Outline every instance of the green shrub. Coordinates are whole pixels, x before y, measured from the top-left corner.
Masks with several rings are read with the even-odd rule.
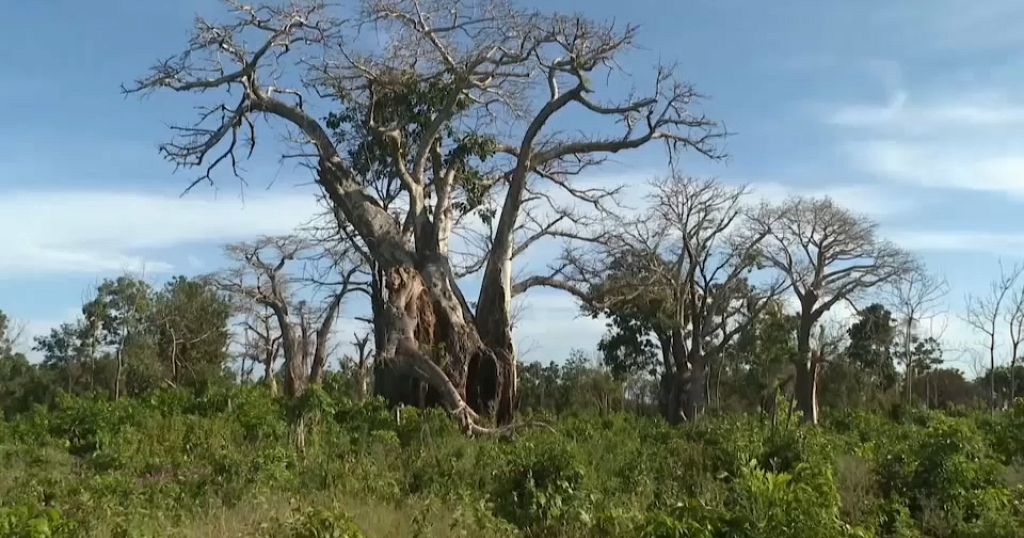
[[[63,519],[59,511],[51,508],[41,508],[35,505],[19,505],[6,508],[0,507],[0,538],[54,538],[75,536],[75,525]]]
[[[364,538],[364,534],[348,514],[340,509],[330,509],[310,508],[290,514],[288,518],[274,522],[264,529],[261,535],[270,538]]]

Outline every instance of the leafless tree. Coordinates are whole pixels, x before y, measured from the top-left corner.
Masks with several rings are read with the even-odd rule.
[[[1010,297],[1007,311],[1004,317],[1008,327],[1010,350],[1009,387],[1009,401],[1013,402],[1016,397],[1016,368],[1022,344],[1024,344],[1024,285],[1017,283]]]
[[[782,272],[799,302],[800,318],[797,337],[797,355],[794,360],[796,373],[794,388],[798,407],[807,423],[816,424],[818,420],[817,388],[822,356],[812,352],[812,332],[815,325],[829,310],[841,301],[853,302],[863,292],[906,274],[916,266],[915,262],[907,253],[888,242],[877,237],[875,222],[852,213],[827,198],[820,199],[795,197],[776,205],[764,205],[751,217],[753,233],[766,234],[759,253],[764,262]]]
[[[356,401],[364,401],[369,394],[369,382],[371,371],[373,367],[373,350],[369,346],[371,333],[357,334],[353,335],[352,347],[355,355],[346,355],[341,358],[341,366],[350,372],[355,385]]]
[[[186,51],[160,63],[126,91],[135,92],[157,89],[225,95],[225,102],[205,110],[196,124],[175,128],[179,137],[162,146],[161,152],[176,165],[203,169],[199,181],[208,180],[219,165],[234,166],[255,144],[256,117],[278,120],[292,129],[330,202],[358,234],[383,276],[388,340],[379,351],[392,369],[411,373],[428,383],[438,399],[468,430],[477,430],[478,412],[495,399],[500,422],[511,420],[515,371],[509,316],[514,235],[531,180],[546,180],[557,187],[569,186],[572,174],[600,162],[606,155],[658,141],[714,156],[713,142],[720,134],[714,123],[693,111],[698,95],[689,85],[676,81],[670,68],[658,68],[650,93],[609,103],[595,98],[597,81],[616,71],[615,59],[635,40],[636,28],[600,24],[575,16],[547,15],[514,8],[500,1],[424,0],[366,0],[356,21],[341,21],[324,1],[305,0],[281,8],[229,2],[231,20],[221,24],[199,19]],[[479,193],[501,193],[475,312],[458,287],[448,255],[453,219],[480,199]],[[610,125],[589,137],[554,128],[556,114],[573,107]],[[393,178],[404,212],[396,216],[385,209],[379,192],[367,187],[371,169]],[[388,38],[388,45],[366,52],[357,51],[355,34],[363,23],[371,23]],[[327,121],[312,107],[327,98],[342,109]],[[484,394],[466,401],[472,390]]]
[[[990,406],[994,411],[998,406],[998,402],[995,384],[995,372],[999,327],[999,323],[1005,314],[1007,300],[1012,300],[1012,290],[1024,270],[1024,265],[1016,264],[1008,269],[1000,263],[1000,273],[998,278],[990,282],[987,294],[983,295],[968,295],[965,300],[966,304],[963,320],[970,326],[984,337],[988,359],[990,390]],[[1014,307],[1011,303],[1009,315],[1012,319]],[[1011,321],[1011,330],[1013,325]]]
[[[708,395],[708,370],[738,333],[742,332],[768,303],[784,289],[784,280],[763,274],[755,275],[756,253],[765,233],[752,233],[742,223],[746,188],[726,186],[714,180],[674,174],[654,182],[648,206],[637,218],[613,223],[582,241],[585,248],[570,244],[549,277],[534,277],[535,283],[570,291],[592,311],[642,318],[655,334],[661,348],[663,367],[662,411],[671,422],[696,419],[705,411]]]
[[[784,288],[782,279],[766,279],[763,286],[755,286],[749,281],[756,264],[756,251],[767,234],[763,232],[750,233],[742,228],[742,200],[746,188],[728,187],[713,180],[674,175],[655,184],[651,220],[663,236],[664,248],[655,248],[668,263],[672,313],[671,333],[672,361],[666,364],[666,373],[672,381],[668,401],[668,410],[671,421],[678,415],[693,420],[702,414],[707,402],[707,375],[710,363],[718,358],[736,335],[743,331],[760,312]]]
[[[245,312],[243,321],[241,322],[243,339],[241,353],[254,363],[259,362],[263,367],[262,383],[267,386],[272,395],[276,395],[278,391],[275,373],[275,364],[280,354],[281,342],[280,334],[275,325],[273,312],[268,308],[261,305],[248,304],[242,308]]]
[[[914,270],[906,273],[894,279],[891,283],[891,296],[894,310],[900,320],[903,329],[902,342],[905,365],[905,386],[907,403],[912,404],[914,372],[912,357],[914,334],[918,324],[937,315],[937,310],[948,293],[949,287],[945,278],[927,272],[921,265]]]
[[[344,298],[359,286],[352,280],[358,272],[358,265],[351,266],[340,273],[340,281],[330,291],[319,306],[313,307],[296,293],[296,287],[305,281],[301,275],[288,271],[289,263],[306,256],[311,244],[307,239],[296,236],[261,237],[254,241],[228,245],[224,250],[235,265],[214,278],[220,289],[237,297],[248,299],[257,305],[268,309],[273,315],[280,341],[280,351],[284,358],[285,378],[284,394],[293,397],[301,395],[310,384],[316,384],[321,381],[326,363],[333,326]],[[266,340],[269,334],[262,326],[251,329],[265,349],[273,348],[273,343]],[[328,282],[318,280],[319,285],[326,286]],[[265,361],[268,369],[273,364]]]

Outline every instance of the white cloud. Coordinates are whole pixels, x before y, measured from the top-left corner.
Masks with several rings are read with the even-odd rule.
[[[1019,148],[1024,139],[1019,133],[1024,124],[1024,101],[1008,98],[1006,93],[993,88],[977,87],[951,95],[937,94],[922,100],[912,99],[904,88],[893,89],[888,103],[877,105],[857,104],[834,107],[823,116],[824,121],[841,129],[841,134],[856,137],[842,144],[841,149],[852,165],[879,178],[927,188],[968,190],[1024,196],[1024,158],[1019,156]]]
[[[265,234],[287,233],[315,213],[315,198],[309,193],[267,194],[247,197],[244,202],[236,198],[212,199],[198,194],[180,197],[128,192],[86,192],[31,191],[11,193],[0,200],[0,228],[13,231],[0,252],[0,275],[51,273],[98,273],[125,270],[160,272],[171,270],[173,266],[165,260],[153,258],[146,251],[188,244],[213,244]]]
[[[845,207],[855,212],[875,217],[882,217],[906,212],[914,208],[917,201],[906,197],[894,196],[891,190],[876,184],[846,184],[807,186],[799,186],[771,181],[751,183],[750,188],[754,197],[772,203],[777,203],[791,196],[828,197]]]
[[[845,127],[884,129],[917,134],[926,134],[937,128],[956,130],[967,128],[1013,127],[1024,124],[1024,104],[1007,101],[1000,93],[987,90],[970,92],[960,95],[954,99],[946,99],[923,103],[914,103],[906,90],[896,89],[886,104],[852,104],[840,106],[826,114],[826,122]]]
[[[968,252],[1018,255],[1024,248],[1024,232],[1016,233],[979,232],[954,230],[948,231],[920,230],[896,230],[887,232],[887,236],[897,243],[908,249],[924,252]]]
[[[926,187],[959,189],[1008,194],[1017,197],[1024,196],[1024,158],[997,150],[977,149],[951,142],[927,143],[893,140],[880,140],[876,141],[847,144],[846,150],[852,161],[866,171],[888,179]]]

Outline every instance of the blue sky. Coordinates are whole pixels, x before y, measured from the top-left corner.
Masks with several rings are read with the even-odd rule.
[[[684,77],[710,98],[705,110],[735,134],[727,142],[728,161],[714,165],[689,156],[686,169],[752,185],[761,196],[773,198],[791,194],[825,194],[880,221],[884,234],[917,253],[952,282],[946,338],[952,347],[975,341],[956,318],[965,293],[979,291],[998,270],[997,259],[1015,262],[1024,248],[1024,225],[1018,217],[1024,198],[1024,110],[1024,4],[1011,0],[874,2],[634,1],[629,2],[556,0],[542,6],[640,25],[640,47],[623,62],[628,71],[643,75],[654,61],[677,61]],[[217,269],[219,244],[263,233],[285,233],[314,211],[305,170],[278,164],[267,151],[246,166],[251,187],[244,192],[227,176],[213,189],[201,188],[181,200],[177,196],[191,176],[178,173],[155,152],[167,124],[188,113],[195,102],[184,96],[158,95],[142,100],[121,97],[118,87],[143,71],[154,59],[179,51],[194,14],[221,12],[216,1],[51,0],[8,4],[20,22],[0,32],[0,226],[9,232],[8,244],[0,252],[0,308],[26,323],[33,334],[74,315],[86,290],[101,278],[142,268],[155,283],[173,273],[199,273]],[[571,347],[591,348],[603,330],[599,320],[576,320],[573,301],[555,292],[538,292],[525,297],[526,313],[517,336],[530,359],[562,358]],[[600,176],[636,185],[663,171],[663,158],[652,150],[622,156]]]

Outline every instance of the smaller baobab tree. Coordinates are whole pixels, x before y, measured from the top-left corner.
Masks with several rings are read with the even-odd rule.
[[[912,403],[913,393],[913,381],[916,374],[913,361],[915,344],[921,341],[920,335],[913,334],[922,322],[934,318],[949,289],[946,279],[927,272],[920,265],[915,271],[910,271],[894,279],[891,284],[891,292],[893,307],[901,326],[900,344],[902,348],[901,355],[905,363],[905,387],[907,403]]]
[[[714,180],[675,175],[654,182],[647,210],[637,219],[595,236],[593,248],[582,256],[569,249],[563,257],[565,270],[587,308],[612,319],[614,334],[602,341],[607,360],[609,352],[636,359],[647,355],[648,341],[657,340],[663,361],[662,410],[669,421],[693,420],[702,415],[706,406],[708,373],[712,363],[720,358],[727,347],[784,287],[783,280],[755,273],[758,247],[766,233],[751,233],[751,228],[743,225],[745,188],[724,185]],[[558,287],[567,288],[564,280]],[[653,332],[655,339],[645,338]]]
[[[1008,308],[1007,304],[1012,298],[1012,290],[1024,270],[1024,265],[1015,265],[1007,270],[1001,263],[999,277],[990,282],[986,295],[968,295],[966,299],[966,307],[963,319],[967,324],[984,337],[987,354],[989,370],[989,393],[990,405],[993,410],[997,408],[998,402],[994,373],[996,365],[997,346],[1000,332],[999,323],[1009,309],[1012,318],[1014,308]],[[1014,321],[1010,320],[1011,331],[1014,331]],[[1017,333],[1011,332],[1011,336]]]
[[[853,302],[863,293],[912,271],[917,264],[910,255],[890,242],[877,237],[877,224],[865,217],[854,214],[828,198],[793,197],[777,205],[764,204],[751,215],[751,234],[764,235],[758,253],[763,263],[780,271],[793,291],[799,304],[799,321],[797,335],[797,354],[794,358],[796,402],[805,423],[816,424],[818,420],[818,384],[820,369],[826,355],[812,351],[812,331],[822,317],[840,302]]]
[[[308,261],[310,245],[306,239],[295,236],[261,237],[255,241],[228,245],[225,250],[228,257],[235,262],[233,267],[214,277],[221,289],[244,301],[250,301],[253,307],[262,307],[268,309],[274,320],[284,367],[284,393],[290,397],[301,396],[310,385],[321,382],[327,360],[333,326],[345,296],[357,287],[354,282],[356,270],[342,271],[339,286],[331,291],[315,306],[300,295],[306,282],[298,272],[289,270],[290,263]],[[264,325],[250,330],[266,352],[269,360],[264,362],[269,374],[273,359],[274,338]]]
[[[273,312],[268,308],[258,304],[253,304],[246,299],[241,307],[243,319],[240,323],[242,328],[241,353],[244,360],[248,359],[254,364],[258,362],[264,367],[261,381],[269,390],[272,395],[277,395],[278,390],[275,372],[275,365],[280,355],[281,338],[276,326]]]
[[[352,346],[353,354],[341,357],[341,368],[350,374],[353,382],[356,401],[363,402],[370,395],[369,383],[373,365],[373,358],[374,350],[369,346],[371,333],[353,334]]]

